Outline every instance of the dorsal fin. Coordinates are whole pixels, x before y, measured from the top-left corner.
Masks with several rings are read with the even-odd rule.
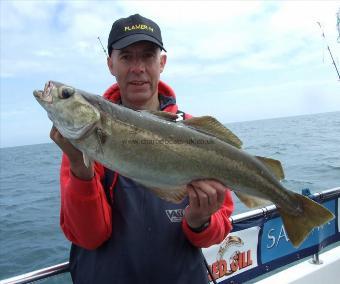
[[[278,160],[277,160],[270,158],[258,156],[254,156],[258,159],[273,173],[278,180],[283,180],[285,177],[281,162]]]
[[[213,117],[209,116],[204,116],[200,117],[194,117],[180,122],[195,129],[209,135],[214,136],[219,139],[235,147],[240,149],[242,145],[242,141],[231,131],[220,123],[218,120]]]

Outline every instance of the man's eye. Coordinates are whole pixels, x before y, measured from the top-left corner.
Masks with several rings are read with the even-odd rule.
[[[120,58],[122,60],[128,60],[129,59],[129,55],[121,55]]]
[[[145,53],[144,56],[144,58],[151,58],[155,55],[152,53]]]

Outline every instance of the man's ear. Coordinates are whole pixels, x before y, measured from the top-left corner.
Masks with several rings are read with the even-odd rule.
[[[165,54],[161,54],[160,57],[160,72],[162,73],[165,67],[167,59],[167,55]]]
[[[109,69],[111,74],[114,76],[115,76],[116,72],[115,74],[115,69],[113,65],[113,59],[112,61],[111,57],[107,57],[107,65]]]

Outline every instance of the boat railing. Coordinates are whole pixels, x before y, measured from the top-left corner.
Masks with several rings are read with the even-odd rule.
[[[334,213],[336,218],[326,225],[313,231],[300,248],[296,249],[291,245],[289,240],[285,233],[283,226],[275,205],[271,205],[263,208],[242,213],[231,217],[230,220],[233,225],[233,229],[229,236],[233,236],[237,240],[236,244],[231,242],[227,244],[227,238],[222,243],[203,250],[206,259],[214,278],[219,279],[219,283],[242,283],[280,267],[309,256],[313,256],[311,262],[315,264],[320,264],[319,253],[324,247],[333,243],[340,241],[340,187],[338,187],[310,195],[308,190],[303,190],[303,194],[322,204]],[[0,284],[17,284],[30,283],[69,272],[69,263],[65,262],[59,264],[34,271],[6,279],[0,280]],[[274,237],[274,232],[280,234]]]
[[[44,268],[30,272],[13,277],[3,280],[0,281],[0,284],[18,284],[31,283],[40,280],[49,278],[60,274],[67,273],[69,270],[69,262],[65,262],[59,264]]]

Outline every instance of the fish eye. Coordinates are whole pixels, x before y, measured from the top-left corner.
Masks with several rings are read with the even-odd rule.
[[[72,96],[75,92],[75,90],[74,89],[69,87],[66,87],[62,89],[61,96],[62,99],[66,99]]]

